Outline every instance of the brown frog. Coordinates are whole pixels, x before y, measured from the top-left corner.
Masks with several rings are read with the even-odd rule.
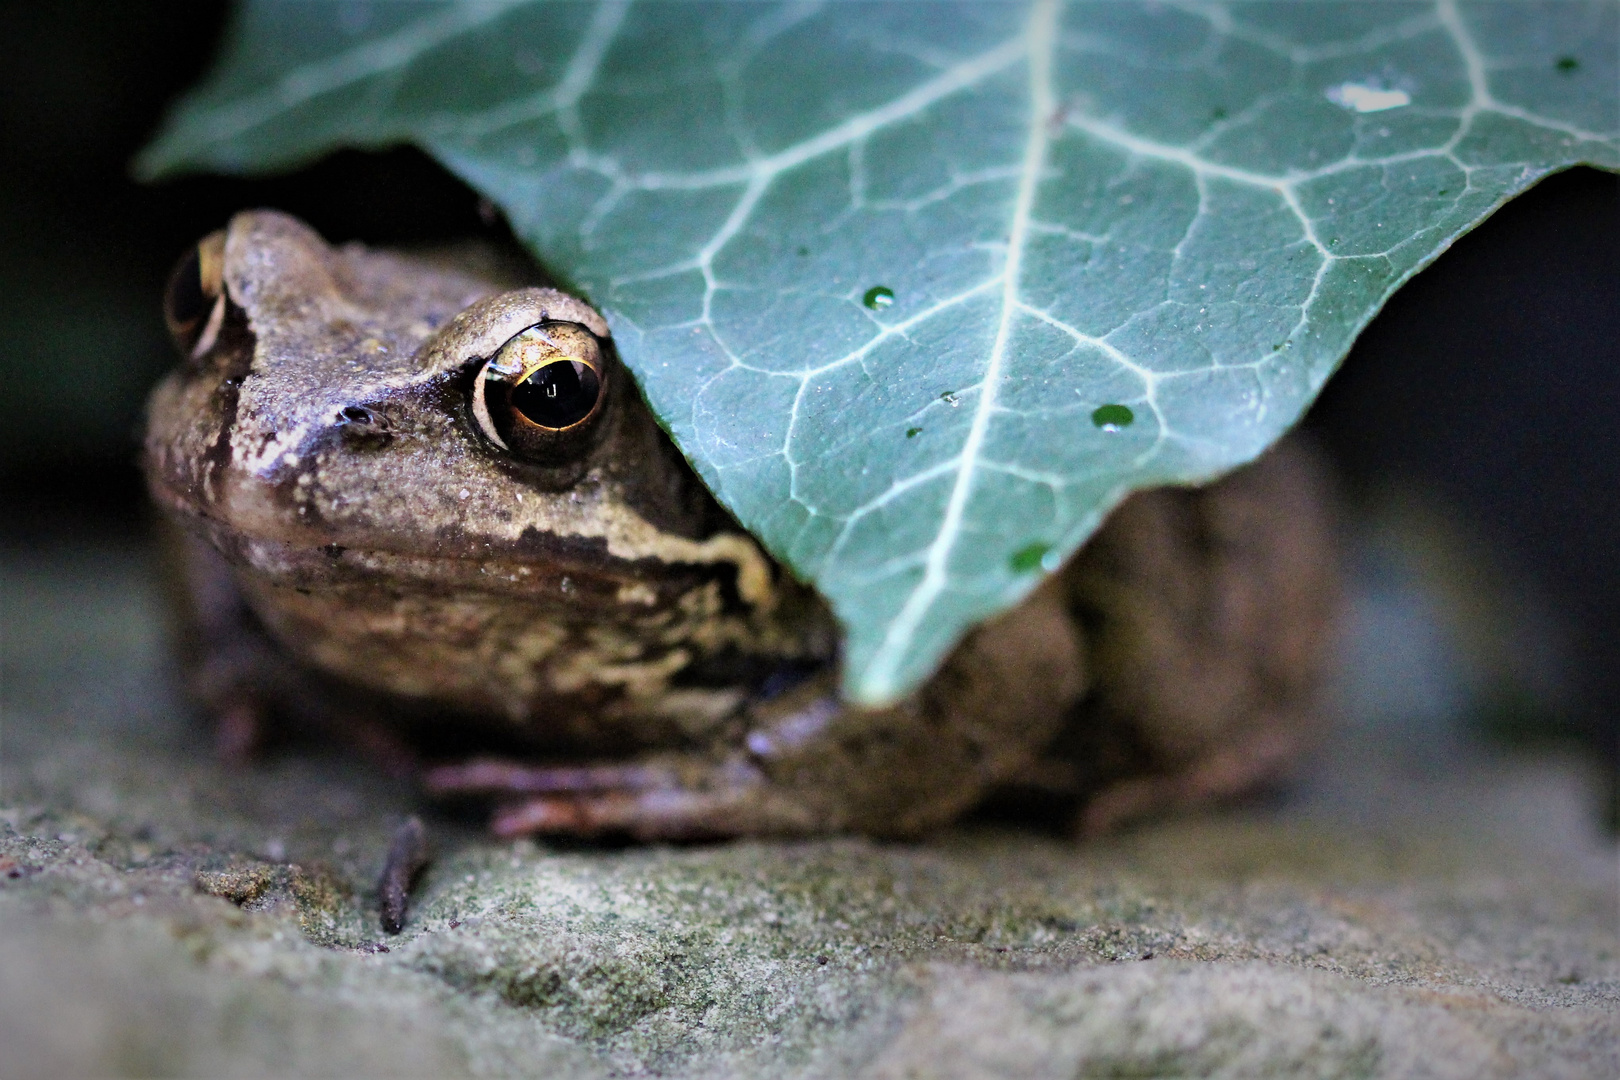
[[[151,395],[144,461],[152,496],[179,527],[192,689],[219,719],[222,745],[239,755],[261,739],[271,718],[338,731],[418,774],[435,795],[494,797],[499,834],[625,832],[641,838],[844,831],[905,836],[949,820],[999,789],[1032,790],[1069,799],[1090,832],[1156,807],[1234,793],[1276,774],[1309,732],[1336,596],[1330,525],[1320,473],[1307,453],[1287,445],[1209,489],[1153,492],[1130,499],[1086,550],[1018,607],[971,633],[923,689],[889,708],[855,708],[837,698],[838,627],[824,603],[773,560],[719,507],[659,427],[615,355],[606,321],[585,302],[549,287],[515,287],[444,263],[350,245],[333,248],[297,219],[268,211],[241,213],[183,260],[166,295],[166,318],[185,360]]]

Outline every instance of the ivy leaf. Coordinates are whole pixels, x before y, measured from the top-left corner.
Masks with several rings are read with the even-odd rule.
[[[1016,602],[1092,533],[1107,510],[1133,488],[1207,479],[1256,456],[1300,416],[1366,323],[1395,288],[1503,202],[1551,171],[1582,162],[1620,169],[1620,7],[1612,3],[1004,4],[338,3],[248,2],[239,9],[218,68],[180,107],[137,165],[147,176],[200,167],[242,172],[287,167],[341,145],[419,144],[504,208],[519,235],[603,309],[654,410],[719,498],[775,553],[829,597],[847,629],[846,691],[861,701],[889,700],[917,684],[969,626]]]

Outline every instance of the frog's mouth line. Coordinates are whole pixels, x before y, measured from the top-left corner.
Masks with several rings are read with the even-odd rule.
[[[487,542],[463,540],[467,547],[412,548],[399,544],[341,543],[312,526],[297,530],[256,530],[203,511],[193,500],[156,479],[151,484],[153,499],[185,528],[202,539],[232,566],[291,588],[377,586],[447,592],[459,589],[540,597],[561,596],[567,604],[597,604],[651,613],[671,607],[696,591],[713,588],[722,613],[738,613],[755,606],[745,597],[738,563],[726,559],[666,560],[650,557],[626,559],[612,554],[604,537],[564,536],[531,529],[501,551],[492,551]]]

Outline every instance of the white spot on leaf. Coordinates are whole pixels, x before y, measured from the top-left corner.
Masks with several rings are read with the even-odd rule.
[[[1412,97],[1405,90],[1387,89],[1372,83],[1347,82],[1336,86],[1328,88],[1325,92],[1326,97],[1336,105],[1361,113],[1377,112],[1409,105]]]

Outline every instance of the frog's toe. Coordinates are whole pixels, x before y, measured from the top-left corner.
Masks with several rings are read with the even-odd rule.
[[[537,765],[496,758],[478,758],[465,762],[427,768],[422,778],[428,793],[441,797],[489,795],[565,795],[590,792],[637,791],[670,786],[677,782],[669,770],[636,763],[581,765]]]
[[[736,830],[725,826],[729,801],[721,794],[673,789],[642,791],[620,791],[587,794],[541,796],[497,810],[491,820],[491,831],[502,837],[540,834],[586,836],[624,832],[638,839],[680,839],[730,834]]]
[[[1277,725],[1243,736],[1234,736],[1231,745],[1218,751],[1207,751],[1200,759],[1184,767],[1152,775],[1126,778],[1105,786],[1088,800],[1073,824],[1081,837],[1098,837],[1141,818],[1240,797],[1284,778],[1303,752],[1304,735]]]
[[[499,836],[625,834],[641,840],[709,838],[748,835],[804,833],[823,825],[812,808],[771,784],[763,774],[746,760],[734,758],[722,761],[683,759],[640,764],[540,767],[485,760],[431,770],[427,776],[428,789],[438,795],[492,794],[530,796],[500,807],[492,817],[491,830]]]

